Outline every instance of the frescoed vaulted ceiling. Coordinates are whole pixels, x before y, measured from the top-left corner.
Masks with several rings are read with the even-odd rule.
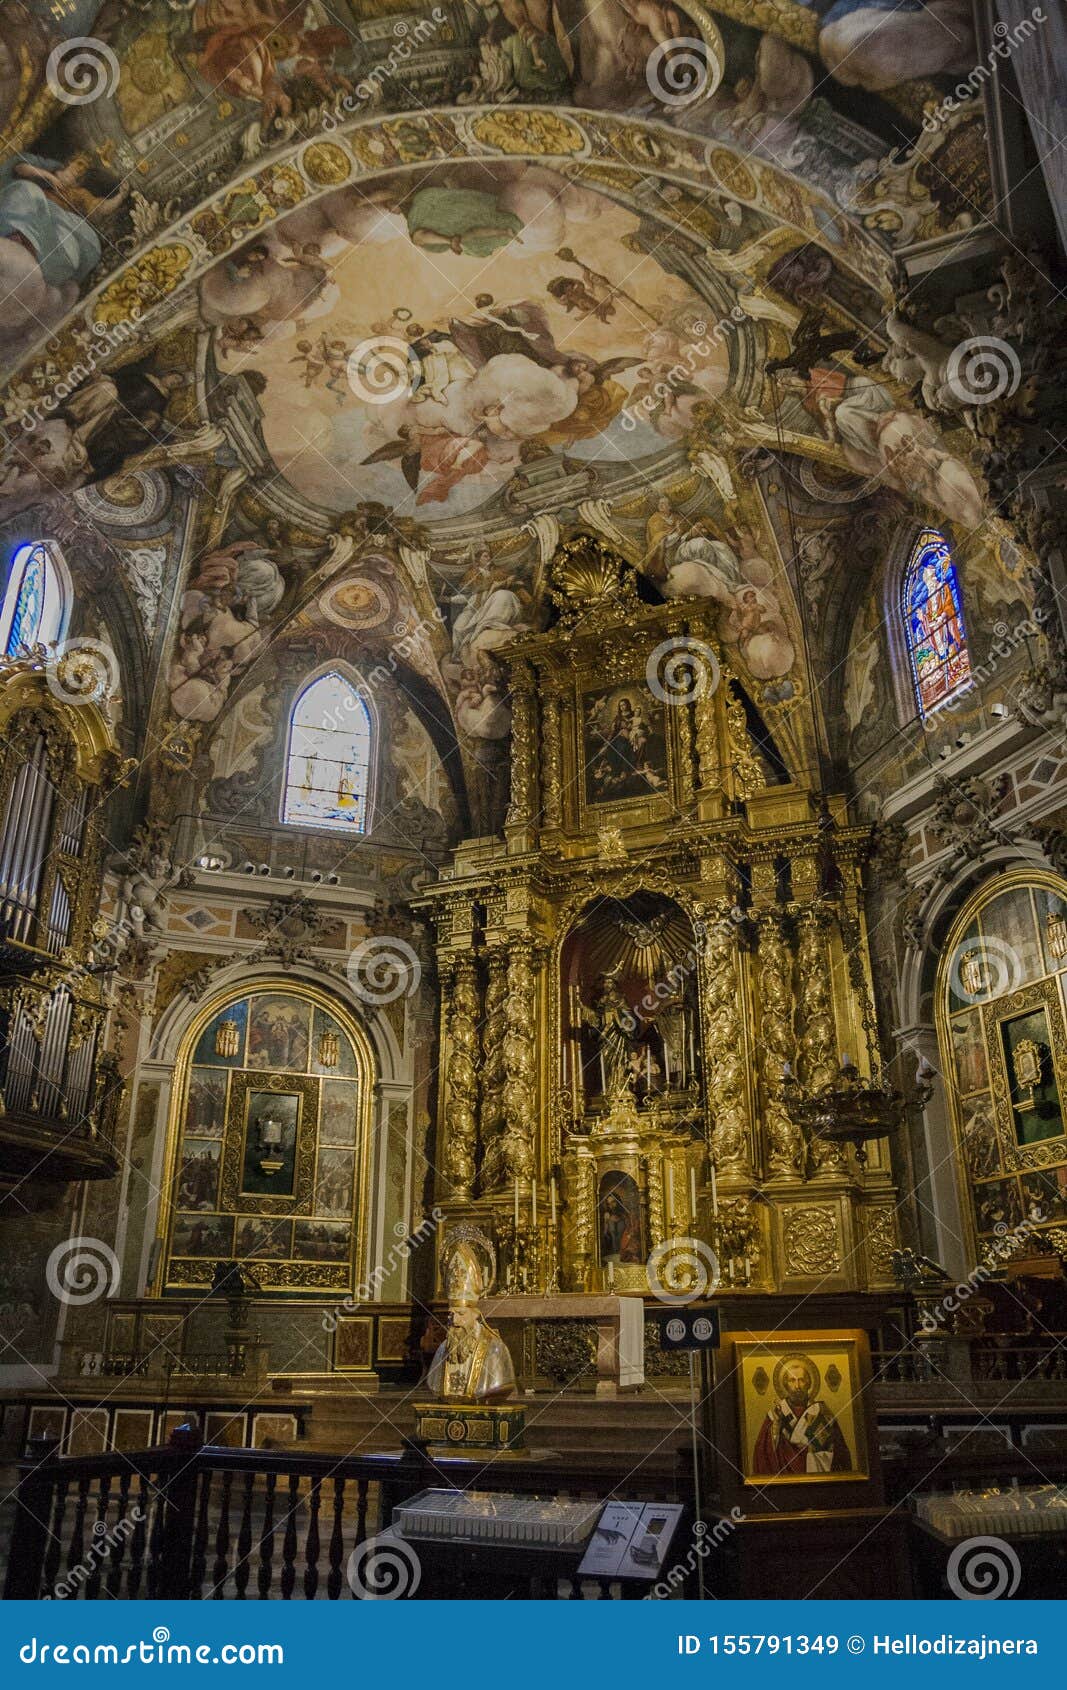
[[[898,252],[982,223],[992,196],[980,100],[958,97],[957,78],[975,59],[970,1],[724,0],[710,8],[648,0],[455,0],[417,9],[387,0],[9,0],[0,15],[0,366],[3,372],[0,520],[8,537],[28,528],[71,535],[140,628],[147,719],[209,809],[231,803],[269,738],[273,704],[293,676],[333,656],[393,667],[419,801],[453,830],[458,816],[491,822],[509,716],[493,653],[542,615],[541,572],[558,539],[582,527],[616,544],[662,596],[715,598],[723,637],[757,701],[801,761],[820,732],[803,650],[851,564],[842,524],[892,524],[906,508],[981,549],[1003,573],[1019,570],[989,509],[970,437],[949,408],[935,421],[913,402],[925,365],[892,319]],[[817,510],[823,556],[798,563],[798,529]]]

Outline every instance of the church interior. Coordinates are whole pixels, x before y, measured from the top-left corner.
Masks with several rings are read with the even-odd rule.
[[[0,12],[0,1542],[7,1598],[1047,1597],[1062,1592],[1067,1536],[1067,622],[1067,26],[1061,6],[1005,0],[327,0],[7,0]]]

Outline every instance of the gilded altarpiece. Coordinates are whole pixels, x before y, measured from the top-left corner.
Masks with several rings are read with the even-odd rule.
[[[549,563],[550,626],[507,647],[513,714],[511,796],[503,838],[469,841],[421,902],[435,926],[442,997],[437,1199],[452,1226],[477,1225],[496,1243],[503,1287],[514,1293],[632,1291],[679,1288],[714,1249],[725,1285],[739,1291],[868,1289],[892,1285],[889,1258],[896,1243],[895,1200],[885,1143],[869,1145],[869,1160],[807,1138],[790,1113],[797,1085],[818,1091],[845,1051],[864,1075],[878,1061],[861,886],[867,830],[850,827],[843,800],[815,788],[809,701],[774,704],[747,696],[722,651],[709,601],[646,602],[630,565],[595,538],[567,541]]]
[[[991,1250],[1010,1256],[1013,1244],[1044,1235],[1050,1245],[1062,1245],[1067,1219],[1067,893],[1067,882],[1053,874],[1029,870],[997,878],[964,906],[945,944],[938,989],[938,1029],[955,1132],[960,1193],[975,1260]]]

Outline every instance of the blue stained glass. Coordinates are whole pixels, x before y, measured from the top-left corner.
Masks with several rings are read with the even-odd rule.
[[[920,713],[925,716],[972,683],[960,588],[948,541],[938,531],[928,530],[919,535],[903,582],[902,603],[907,645]]]
[[[55,560],[46,544],[36,541],[19,548],[13,559],[0,620],[4,656],[9,658],[36,645],[51,645],[58,642],[63,632],[68,595]]]
[[[347,680],[337,672],[330,672],[313,681],[298,697],[291,714],[283,818],[286,823],[362,833],[366,831],[372,748],[372,722],[367,704]]]

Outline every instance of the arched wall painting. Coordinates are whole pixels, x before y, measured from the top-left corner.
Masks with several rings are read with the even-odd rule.
[[[349,1287],[360,1240],[366,1196],[367,1103],[371,1079],[366,1051],[352,1026],[322,1000],[279,986],[261,988],[223,1005],[195,1035],[180,1066],[172,1134],[175,1151],[170,1182],[165,1289],[172,1291],[210,1284],[215,1261],[236,1259],[249,1266],[262,1288],[305,1294]]]
[[[939,1031],[957,1135],[958,1161],[966,1208],[980,1251],[1025,1224],[1038,1230],[1067,1223],[1067,1137],[1064,1130],[1067,1089],[1067,885],[1050,876],[1002,879],[965,909],[945,948],[939,985]]]

